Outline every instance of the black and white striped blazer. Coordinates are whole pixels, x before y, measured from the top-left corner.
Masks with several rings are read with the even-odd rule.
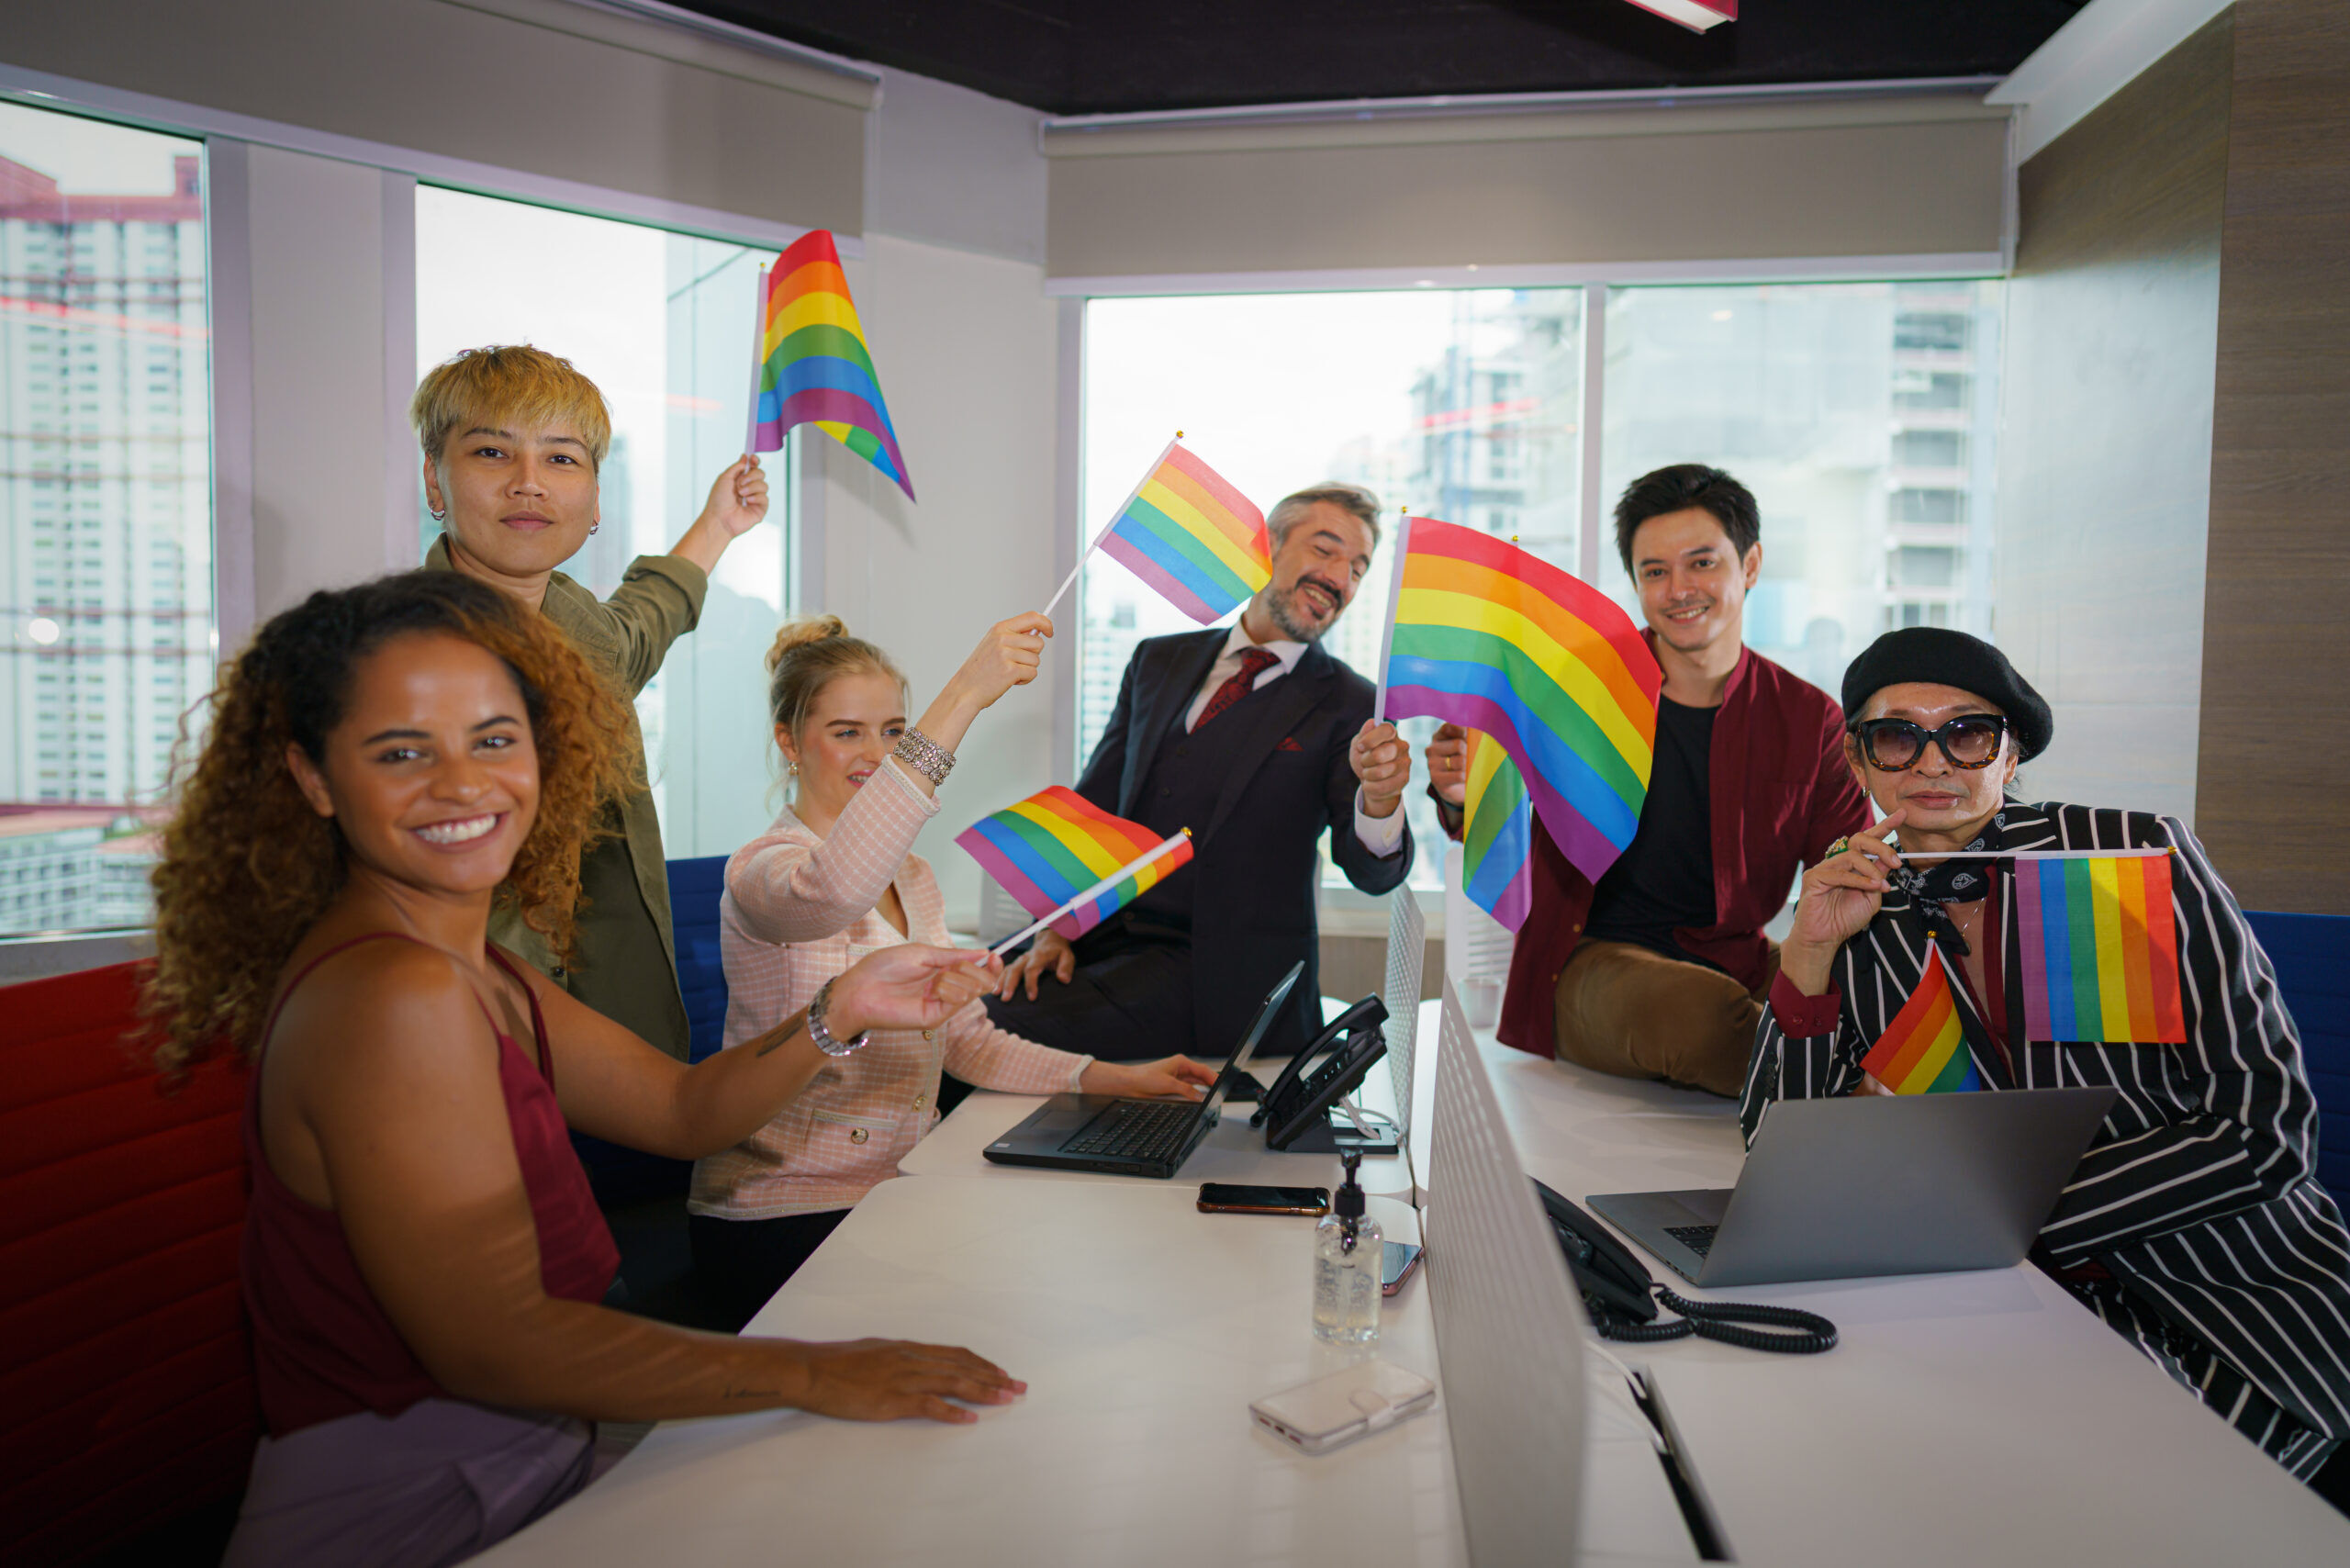
[[[2119,1096],[2040,1238],[2059,1266],[2095,1260],[2177,1326],[2199,1336],[2287,1412],[2331,1438],[2350,1437],[2350,1235],[2335,1204],[2313,1179],[2318,1111],[2303,1069],[2299,1034],[2279,995],[2273,968],[2197,839],[2180,820],[2148,813],[2010,801],[1996,818],[1986,846],[1998,850],[2170,846],[2177,955],[2188,1038],[2185,1045],[2021,1041],[2021,966],[2013,877],[2000,878],[2006,1005],[2016,1067],[2011,1076],[1963,987],[1953,987],[1968,1048],[1984,1082],[1995,1089],[2112,1084]],[[1834,1033],[1791,1038],[1765,1008],[1740,1110],[1750,1143],[1772,1101],[1845,1095],[1860,1082],[1863,1058],[1920,980],[1929,941],[1920,913],[1897,888],[1863,933],[1842,946],[1831,969],[1841,999]]]

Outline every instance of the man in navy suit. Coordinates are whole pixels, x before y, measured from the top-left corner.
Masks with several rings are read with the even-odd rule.
[[[1192,862],[1073,944],[1048,930],[1008,969],[989,1010],[998,1026],[1044,1044],[1112,1059],[1144,1059],[1178,1052],[1228,1056],[1274,982],[1300,959],[1306,970],[1259,1049],[1293,1054],[1319,1034],[1316,843],[1327,826],[1337,866],[1365,893],[1385,893],[1406,881],[1414,851],[1401,807],[1412,761],[1392,725],[1373,722],[1374,686],[1318,645],[1355,594],[1378,542],[1378,500],[1368,489],[1333,482],[1288,496],[1268,516],[1273,574],[1233,627],[1148,639],[1136,648],[1108,725],[1076,790],[1098,806],[1164,834],[1192,829]]]

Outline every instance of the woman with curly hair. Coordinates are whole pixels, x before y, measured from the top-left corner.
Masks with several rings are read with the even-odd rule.
[[[252,1059],[245,1134],[252,1188],[241,1265],[266,1425],[229,1562],[442,1564],[473,1554],[564,1499],[588,1478],[594,1419],[645,1420],[788,1406],[851,1418],[976,1419],[954,1400],[1002,1404],[1024,1386],[968,1350],[874,1340],[828,1345],[695,1334],[604,1308],[617,1254],[565,1137],[566,1126],[664,1155],[688,1159],[731,1146],[765,1123],[816,1073],[834,1035],[936,1026],[984,989],[991,965],[939,947],[897,946],[861,962],[756,1041],[688,1070],[488,942],[491,909],[509,902],[560,952],[569,939],[582,840],[626,775],[623,707],[559,633],[491,588],[453,574],[410,573],[312,598],[271,621],[225,674],[156,875],[158,959],[151,1006],[168,1022],[167,1067],[223,1040]]]

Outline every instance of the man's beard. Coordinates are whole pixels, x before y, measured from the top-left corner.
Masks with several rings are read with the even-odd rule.
[[[1292,583],[1288,591],[1278,595],[1268,595],[1264,606],[1267,614],[1284,639],[1309,644],[1316,644],[1335,623],[1338,614],[1344,610],[1343,602],[1334,610],[1327,624],[1317,627],[1300,622],[1292,612],[1291,599],[1300,584]]]

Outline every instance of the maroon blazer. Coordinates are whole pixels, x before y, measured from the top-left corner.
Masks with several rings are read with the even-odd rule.
[[[1842,712],[1833,699],[1748,648],[1730,676],[1710,734],[1709,791],[1717,920],[1711,927],[1678,929],[1676,938],[1687,951],[1718,965],[1751,990],[1760,988],[1769,950],[1761,930],[1781,908],[1799,870],[1821,859],[1827,846],[1873,820],[1867,801],[1842,757]],[[1516,944],[1497,1034],[1504,1043],[1548,1058],[1554,1054],[1555,983],[1580,938],[1595,895],[1594,884],[1572,866],[1536,817],[1534,825],[1531,909]]]

